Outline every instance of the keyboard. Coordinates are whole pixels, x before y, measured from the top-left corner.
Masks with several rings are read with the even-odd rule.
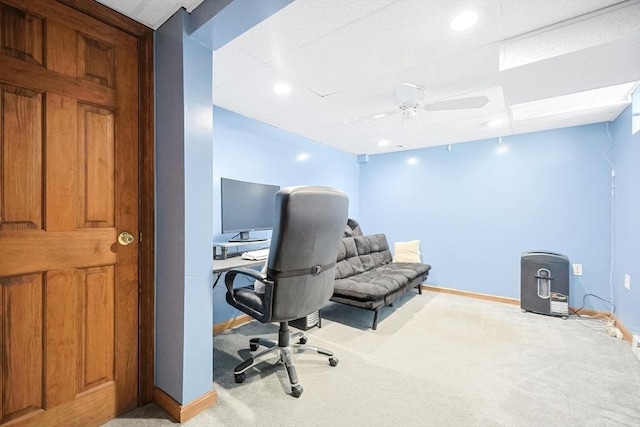
[[[264,260],[268,258],[269,251],[269,247],[264,249],[244,252],[241,257],[242,259],[251,260]]]

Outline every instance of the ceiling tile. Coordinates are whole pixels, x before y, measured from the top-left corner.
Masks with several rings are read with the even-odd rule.
[[[625,107],[615,106],[595,109],[585,114],[585,112],[573,112],[561,114],[549,117],[532,119],[514,123],[513,130],[514,134],[518,134],[530,132],[554,129],[566,127],[583,125],[587,124],[605,122],[614,120],[622,111]]]
[[[620,3],[620,0],[582,0],[546,1],[517,0],[515,1],[501,1],[500,38],[505,39],[514,37],[555,24],[595,11]]]
[[[638,81],[566,95],[520,104],[516,104],[511,107],[513,120],[515,125],[520,121],[551,116],[557,116],[568,113],[575,113],[583,111],[593,111],[611,107],[622,109],[629,104],[629,96],[638,85]]]
[[[213,52],[214,82],[214,89],[244,75],[249,72],[254,70],[263,65],[263,63],[239,49],[232,44],[228,44]]]
[[[506,98],[510,104],[517,104],[624,83],[637,80],[640,75],[640,35],[633,37],[578,51],[501,72]]]
[[[304,136],[310,139],[335,147],[348,146],[351,141],[369,137],[374,137],[378,135],[374,130],[359,122],[352,122],[344,124],[331,125],[306,131],[300,133]]]
[[[295,76],[300,83],[317,93],[324,96],[374,80],[398,73],[496,41],[496,22],[490,18],[496,13],[486,13],[487,19],[475,28],[465,33],[454,33],[447,27],[452,15],[451,6],[446,2],[399,1],[386,7],[307,45],[301,49],[284,56],[282,63],[275,65],[278,69]],[[479,7],[486,9],[498,8],[496,2],[481,3]]]
[[[377,135],[375,136],[362,138],[350,141],[346,149],[341,146],[341,150],[354,154],[377,154],[395,151],[405,150],[407,148],[387,139]],[[378,142],[383,139],[390,141],[387,146],[379,146]]]
[[[296,0],[279,12],[237,38],[233,43],[237,47],[266,63],[274,62],[277,64],[283,55],[326,35],[350,23],[394,2],[396,0],[351,0],[347,2],[334,0]]]
[[[136,9],[140,7],[144,3],[150,0],[95,0],[102,4],[127,16],[131,16]]]
[[[430,146],[448,144],[493,138],[497,138],[511,132],[508,125],[494,128],[489,127],[485,124],[495,115],[485,115],[448,122],[435,124],[423,127],[422,130],[402,139],[399,142],[406,147],[416,148],[423,146]]]
[[[133,19],[153,29],[157,29],[161,25],[178,10],[183,7],[190,13],[205,0],[94,0]]]
[[[525,36],[505,41],[502,45],[500,60],[500,70],[504,70],[551,58],[558,56],[627,38],[640,33],[640,4],[633,4],[628,6],[617,8],[608,13],[596,13],[567,22],[560,26],[556,26],[529,34]]]
[[[326,126],[352,121],[354,118],[336,108],[324,99],[320,98],[299,106],[279,111],[275,113],[263,116],[261,120],[274,126],[296,133],[302,132]]]
[[[181,5],[176,1],[172,1],[170,0],[163,2],[163,7],[157,7],[158,5],[154,2],[149,0],[143,4],[143,7],[137,10],[137,15],[140,21],[149,25],[155,26],[159,22],[164,22],[176,12],[180,9]]]
[[[260,65],[253,71],[218,87],[214,91],[214,105],[239,113],[248,117],[257,119],[263,116],[298,105],[302,103],[318,99],[317,95],[296,83],[288,79],[267,65]],[[292,88],[291,92],[284,96],[276,95],[273,90],[274,85],[281,81],[288,81]]]

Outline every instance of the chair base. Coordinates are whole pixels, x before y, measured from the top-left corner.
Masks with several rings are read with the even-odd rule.
[[[285,367],[291,388],[291,395],[299,398],[303,391],[303,387],[299,384],[297,374],[293,358],[293,354],[307,352],[323,356],[329,357],[329,364],[333,367],[337,366],[338,360],[331,351],[314,346],[306,345],[307,339],[303,332],[298,332],[293,334],[289,334],[288,323],[283,321],[280,326],[278,343],[262,338],[254,338],[250,340],[250,350],[255,351],[261,346],[267,347],[266,349],[245,360],[233,369],[236,383],[242,383],[246,377],[245,371],[261,363],[276,354],[280,361]]]

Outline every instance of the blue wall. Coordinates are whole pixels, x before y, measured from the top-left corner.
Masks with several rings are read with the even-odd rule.
[[[183,62],[175,58],[182,58],[182,31],[184,24],[184,14],[180,13],[168,20],[155,34],[155,46],[156,134],[156,216],[155,220],[156,232],[156,325],[155,385],[167,393],[179,402],[183,402],[182,386],[184,361],[183,357],[184,337],[184,253],[185,247],[184,224],[185,219],[184,198],[184,115],[175,113],[184,111],[183,87],[173,82],[183,81]]]
[[[640,328],[640,230],[640,136],[630,134],[630,108],[609,126],[615,143],[612,149],[605,123],[504,137],[501,145],[494,139],[452,145],[450,152],[444,146],[370,156],[369,162],[358,165],[353,156],[222,109],[214,108],[214,180],[213,221],[214,241],[223,241],[232,236],[220,234],[219,177],[223,177],[282,185],[319,184],[342,188],[350,196],[350,216],[359,220],[365,234],[385,233],[390,243],[420,238],[424,261],[434,266],[427,283],[437,286],[519,299],[520,295],[520,253],[529,250],[547,250],[568,255],[570,262],[583,264],[583,276],[571,276],[571,304],[609,312],[611,306],[588,294],[609,300],[613,292],[617,317],[635,334]],[[610,167],[604,155],[616,164],[615,224],[613,281],[610,280],[611,216],[611,190]],[[214,324],[238,315],[224,301],[224,285],[214,289]],[[632,276],[631,291],[623,288],[623,274]],[[299,153],[310,154],[306,161],[295,160]]]
[[[287,4],[292,0],[278,0],[259,5],[242,0],[206,0],[190,15],[182,8],[156,31],[154,51],[155,65],[156,139],[156,336],[155,385],[183,405],[203,397],[210,399],[213,385],[211,363],[213,350],[210,323],[212,316],[212,254],[211,237],[214,233],[211,220],[213,206],[212,158],[213,120],[213,63],[212,46],[221,46]],[[198,39],[192,37],[194,31],[198,33]],[[235,22],[226,22],[230,16]]]
[[[212,174],[212,51],[187,35],[188,14],[181,9],[156,32],[156,103],[157,118],[156,157],[158,166],[156,170],[156,344],[155,385],[184,405],[212,391],[213,377],[211,369],[212,351],[212,337],[208,322],[212,315],[212,250],[210,236],[213,231],[210,220],[212,205],[212,182],[201,178]]]
[[[609,300],[610,202],[609,166],[602,157],[609,145],[604,124],[591,125],[505,137],[500,146],[495,139],[453,145],[450,152],[443,146],[403,152],[370,156],[370,161],[360,167],[360,223],[366,234],[385,232],[389,242],[420,239],[424,261],[432,265],[428,284],[473,292],[516,298],[520,296],[520,253],[529,250],[547,250],[567,255],[572,263],[583,263],[583,276],[571,278],[571,306],[580,306],[584,295],[589,292]],[[586,298],[587,307],[609,310],[593,298]],[[415,164],[407,164],[410,157],[414,158]]]
[[[640,131],[631,136],[631,106],[624,111],[610,127],[610,132],[615,143],[612,153],[612,159],[616,172],[615,176],[614,253],[614,270],[613,274],[614,294],[617,316],[625,326],[634,334],[640,334]],[[631,286],[629,290],[623,287],[624,274],[629,274],[631,278]]]
[[[213,241],[227,241],[233,234],[222,235],[220,227],[220,177],[278,185],[282,187],[296,185],[323,185],[337,188],[348,194],[350,217],[358,218],[359,214],[358,165],[354,156],[223,109],[214,107],[213,152]],[[225,303],[225,287],[221,280],[214,290],[214,305],[213,320],[214,324],[222,322],[236,316],[238,312]],[[271,232],[251,232],[252,236],[269,236]],[[303,153],[309,156],[304,160],[298,160],[298,156]]]

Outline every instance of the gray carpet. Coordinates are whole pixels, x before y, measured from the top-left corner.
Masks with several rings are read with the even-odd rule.
[[[330,303],[323,311],[323,327],[308,330],[309,344],[333,350],[341,361],[337,367],[330,367],[325,358],[307,354],[297,354],[296,365],[304,393],[299,399],[291,397],[284,370],[267,362],[258,370],[249,370],[244,384],[235,384],[232,368],[248,355],[248,339],[254,336],[276,336],[277,326],[253,322],[214,336],[215,389],[218,396],[218,404],[184,424],[188,426],[383,426],[400,425],[435,426],[640,426],[640,364],[627,343],[585,326],[573,317],[567,320],[523,312],[516,306],[445,294],[425,292],[422,296],[412,293],[396,303],[396,307],[383,310],[377,332],[371,330],[372,312]],[[111,427],[173,425],[171,421],[154,403],[133,411],[107,424]]]

